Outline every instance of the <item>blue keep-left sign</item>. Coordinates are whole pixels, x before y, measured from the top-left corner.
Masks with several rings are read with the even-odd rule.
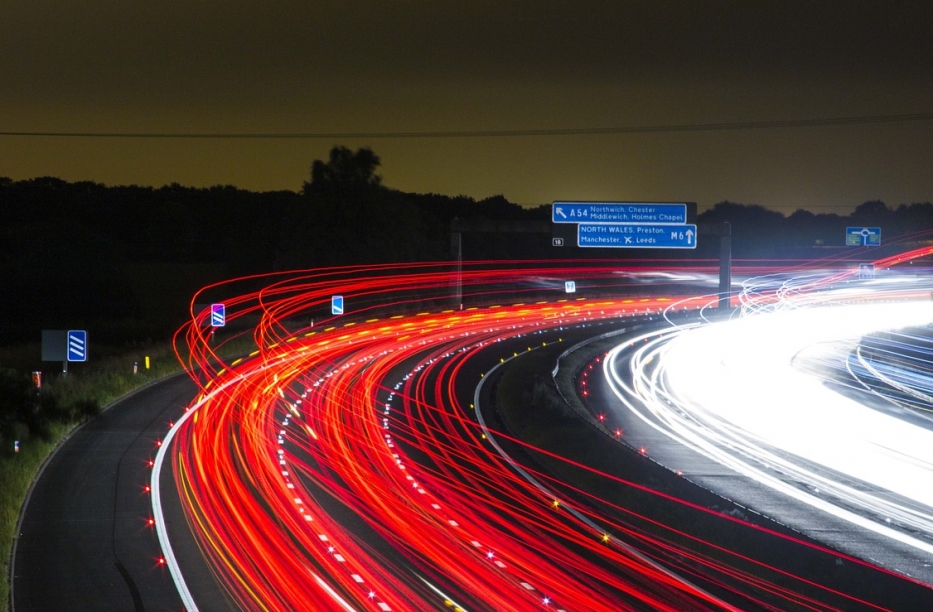
[[[221,327],[225,325],[225,305],[222,303],[215,303],[211,305],[211,326],[216,327]]]
[[[339,295],[332,295],[332,315],[340,315],[344,314],[344,301],[343,296]]]
[[[67,333],[67,362],[83,362],[87,361],[87,332],[84,330],[69,330]]]

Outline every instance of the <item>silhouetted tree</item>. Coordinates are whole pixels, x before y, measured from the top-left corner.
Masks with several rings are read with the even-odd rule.
[[[892,216],[893,227],[883,229],[899,235],[904,234],[914,234],[921,232],[929,231],[933,222],[933,204],[926,202],[924,203],[916,203],[908,205],[903,204],[893,211]]]
[[[355,151],[337,145],[330,152],[328,161],[314,160],[311,169],[311,180],[303,183],[302,201],[295,204],[288,217],[280,263],[281,267],[310,267],[362,263],[413,261],[427,259],[435,250],[429,246],[430,225],[410,195],[384,187],[377,172],[381,160],[370,148],[361,148]]]
[[[892,212],[882,201],[868,201],[858,206],[850,217],[856,225],[861,225],[866,226],[871,225],[882,226],[892,219]]]
[[[734,255],[739,257],[756,258],[768,258],[780,255],[779,250],[786,245],[784,238],[785,218],[781,213],[769,210],[759,205],[746,205],[725,201],[717,204],[711,209],[698,215],[698,223],[710,223],[729,222],[732,227],[732,242]]]
[[[364,187],[377,187],[381,185],[381,177],[375,173],[381,162],[379,157],[369,148],[360,148],[354,153],[348,147],[336,146],[331,149],[328,161],[315,160],[312,165],[311,174],[311,181],[303,183],[303,191],[307,196],[310,192],[323,191],[335,188],[342,190],[353,189]]]
[[[805,248],[820,247],[830,245],[841,245],[848,220],[835,214],[815,214],[807,210],[799,209],[785,219],[785,233],[788,245],[795,248]]]

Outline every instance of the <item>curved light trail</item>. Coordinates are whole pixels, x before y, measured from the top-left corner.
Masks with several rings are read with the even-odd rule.
[[[933,379],[929,361],[907,369],[903,361],[872,363],[859,345],[879,333],[928,326],[933,319],[929,277],[912,271],[906,276],[892,271],[874,280],[858,281],[852,272],[760,277],[748,281],[741,296],[743,317],[706,325],[695,325],[642,336],[609,352],[603,369],[622,406],[671,438],[745,476],[822,511],[930,555],[933,551],[933,431],[890,393],[893,388],[912,397],[921,410],[929,411]]]
[[[243,279],[237,282],[262,288],[237,294],[235,282],[209,287],[191,302],[224,301],[228,326],[250,336],[258,350],[239,359],[225,360],[218,349],[233,338],[215,339],[204,312],[192,311],[192,323],[179,333],[179,353],[203,389],[160,450],[158,460],[170,462],[188,525],[215,576],[233,604],[243,609],[424,610],[738,610],[730,601],[764,609],[836,610],[850,603],[879,608],[696,539],[650,516],[654,531],[635,529],[625,518],[627,507],[608,514],[580,501],[586,494],[527,465],[521,471],[491,443],[470,402],[479,383],[496,362],[558,342],[581,327],[659,314],[663,309],[698,310],[715,301],[715,296],[676,299],[599,297],[619,293],[619,268],[615,264],[581,269],[532,265],[521,271],[485,264],[451,273],[446,266],[363,267]],[[170,556],[170,533],[158,530],[169,567],[190,611],[198,607],[185,585],[184,572]],[[332,294],[343,294],[350,316],[332,317],[327,310]],[[461,283],[467,303],[454,309],[443,309],[454,283]],[[158,472],[153,472],[153,507],[157,524],[162,523]],[[558,292],[569,278],[592,297],[575,298]],[[614,486],[638,486],[616,480]]]

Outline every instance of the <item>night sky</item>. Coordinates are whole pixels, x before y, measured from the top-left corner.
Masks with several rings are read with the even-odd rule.
[[[751,123],[923,114],[920,120],[798,127],[601,134],[385,138],[337,136],[285,139],[84,138],[0,135],[0,174],[17,180],[41,176],[116,184],[207,186],[226,183],[251,190],[299,190],[314,159],[326,159],[331,146],[370,147],[381,157],[384,185],[408,191],[484,197],[501,194],[513,202],[534,206],[560,199],[697,201],[701,210],[723,200],[760,205],[789,214],[798,208],[847,214],[860,203],[878,198],[891,205],[933,200],[933,7],[923,1],[574,1],[281,1],[277,2],[173,0],[150,3],[115,1],[5,0],[0,21],[0,133],[325,134],[535,131]]]

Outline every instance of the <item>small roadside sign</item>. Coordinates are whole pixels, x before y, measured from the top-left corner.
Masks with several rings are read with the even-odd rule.
[[[211,304],[211,327],[221,327],[225,326],[225,305],[222,303]]]
[[[343,296],[339,295],[333,295],[332,298],[332,303],[331,303],[333,315],[340,315],[344,314],[344,301]]]
[[[87,361],[87,332],[84,330],[69,330],[67,333],[67,362],[83,362]]]
[[[846,227],[846,246],[879,246],[881,243],[881,228],[877,227]]]

